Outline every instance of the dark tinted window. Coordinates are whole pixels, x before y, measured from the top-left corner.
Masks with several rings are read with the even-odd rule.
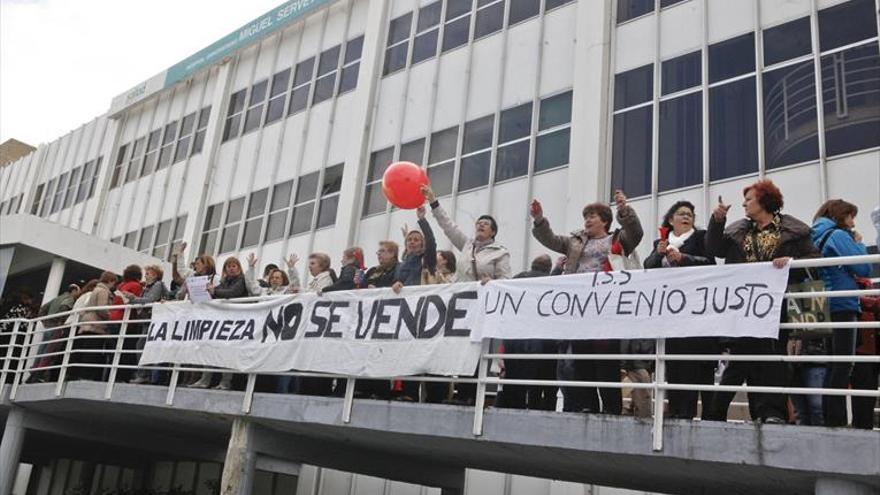
[[[652,98],[653,92],[653,64],[640,67],[615,75],[614,109],[619,109],[624,108],[648,101]]]
[[[268,196],[268,189],[265,188],[251,193],[248,208],[248,217],[252,217],[264,214]]]
[[[412,13],[408,13],[393,20],[392,20],[389,26],[388,40],[387,44],[390,45],[404,40],[409,37],[412,18]]]
[[[371,158],[367,182],[371,182],[382,179],[384,173],[387,168],[393,161],[394,147],[390,147],[372,153]]]
[[[528,172],[528,164],[530,156],[530,144],[529,140],[523,140],[514,143],[499,147],[497,152],[495,174],[495,180],[496,182],[526,175]]]
[[[820,49],[824,51],[857,42],[877,35],[877,16],[876,5],[873,0],[854,0],[819,11],[819,33]]]
[[[349,41],[346,43],[346,47],[344,59],[344,64],[350,63],[361,58],[364,38],[364,36],[362,35]]]
[[[355,88],[356,86],[359,73],[359,62],[342,69],[338,92],[339,95]]]
[[[698,184],[702,181],[702,94],[699,92],[660,102],[659,127],[659,190],[663,191]]]
[[[569,163],[570,133],[570,128],[566,128],[561,130],[543,135],[537,137],[536,146],[534,171],[537,172],[564,165]]]
[[[545,0],[545,12],[560,6],[564,5],[573,1],[574,0]]]
[[[651,157],[652,149],[651,140],[652,110],[650,106],[614,115],[613,128],[612,174],[612,189],[622,189],[630,196],[640,196],[650,193],[651,179]]]
[[[296,65],[295,74],[293,85],[295,87],[308,82],[311,80],[314,68],[315,58],[313,57],[301,62]]]
[[[316,228],[321,228],[331,226],[335,224],[336,215],[338,207],[339,195],[321,200],[319,208]]]
[[[508,18],[508,25],[512,25],[524,20],[538,15],[540,10],[540,0],[510,0],[510,4]]]
[[[466,16],[446,24],[443,37],[442,47],[442,51],[445,52],[463,45],[467,43],[469,35],[470,23],[470,16]]]
[[[617,22],[620,23],[628,20],[648,13],[654,11],[654,0],[618,0],[617,5]]]
[[[399,159],[402,161],[408,161],[420,165],[422,164],[424,151],[425,138],[403,144],[400,150]]]
[[[317,79],[314,86],[313,98],[312,105],[316,104],[326,100],[333,96],[335,87],[336,80],[335,73]]]
[[[339,192],[341,189],[341,185],[343,174],[343,167],[342,164],[330,167],[325,170],[321,194],[323,196]]]
[[[449,20],[464,14],[470,11],[472,7],[473,1],[471,0],[447,0],[446,13],[445,19]]]
[[[700,85],[701,81],[701,52],[697,51],[661,62],[661,90],[663,95],[677,92],[685,89]]]
[[[750,32],[741,36],[714,44],[709,46],[709,82],[712,83],[754,71],[755,67],[754,34]]]
[[[462,153],[465,154],[487,148],[492,147],[492,141],[494,122],[494,115],[481,118],[471,121],[465,124],[463,149]]]
[[[279,209],[289,206],[292,190],[293,181],[291,180],[274,186],[271,204],[271,211],[275,211]]]
[[[709,100],[710,127],[709,131],[710,161],[710,180],[716,180],[756,172],[758,168],[757,147],[757,117],[755,81],[753,77],[716,87],[710,89]]]
[[[474,38],[477,39],[501,30],[504,22],[504,12],[505,2],[501,1],[491,5],[483,9],[478,10],[476,14],[474,32]]]
[[[317,189],[319,177],[319,172],[314,172],[301,177],[300,176],[295,201],[296,204],[315,199],[317,193]]]
[[[540,105],[539,126],[539,130],[543,130],[571,122],[572,91],[542,99]]]
[[[286,91],[290,78],[291,69],[288,68],[280,72],[275,74],[272,79],[272,84],[271,88],[270,97],[276,96]]]
[[[663,8],[679,3],[686,0],[660,0],[660,4],[661,8]]]
[[[764,135],[765,165],[767,169],[818,159],[818,149],[816,99],[814,62],[810,60],[803,63],[767,72],[763,76]]]
[[[429,157],[429,163],[435,163],[450,159],[456,156],[458,135],[458,127],[451,128],[436,132],[432,136]]]
[[[408,53],[408,43],[403,43],[403,44],[395,46],[386,50],[384,64],[383,75],[386,75],[396,71],[406,66],[406,62]]]
[[[417,36],[414,41],[413,46],[412,63],[414,64],[433,57],[436,56],[439,31],[436,29]]]
[[[386,211],[386,201],[382,189],[382,183],[377,182],[367,186],[365,192],[362,216],[366,217],[370,215]]]
[[[491,152],[488,151],[478,154],[462,158],[459,176],[458,187],[459,192],[480,187],[488,184]]]
[[[341,46],[338,45],[321,53],[319,61],[318,71],[317,75],[320,76],[324,75],[334,70],[338,67],[339,57],[341,49]]]
[[[417,32],[422,31],[434,26],[438,25],[441,19],[442,1],[436,1],[436,2],[420,8],[418,13]]]
[[[226,224],[238,221],[242,218],[244,206],[244,196],[233,200],[229,202],[227,213]]]
[[[876,42],[822,57],[821,62],[822,70],[826,153],[830,156],[873,147],[880,146],[880,52]]]
[[[530,102],[501,112],[499,134],[499,143],[503,143],[530,135],[531,125],[532,103]]]
[[[444,195],[451,194],[453,187],[454,162],[449,162],[444,164],[428,168],[427,173],[433,190],[438,197]]]
[[[811,53],[811,33],[809,17],[805,17],[787,23],[763,30],[764,66],[770,65]]]
[[[254,105],[263,101],[265,98],[268,85],[268,80],[263,80],[253,85],[249,101],[249,105]]]

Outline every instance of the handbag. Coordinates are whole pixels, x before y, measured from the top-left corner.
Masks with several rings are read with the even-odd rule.
[[[787,323],[803,323],[826,322],[831,321],[829,301],[827,297],[815,297],[806,299],[785,298]],[[790,331],[789,337],[804,340],[820,339],[832,336],[834,331],[832,328],[795,328]],[[811,270],[807,270],[808,279],[800,283],[788,285],[788,292],[818,292],[827,290],[824,283],[821,279],[814,278]]]

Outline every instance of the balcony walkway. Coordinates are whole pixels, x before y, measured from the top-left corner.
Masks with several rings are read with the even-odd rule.
[[[172,406],[166,405],[167,387],[115,384],[111,400],[104,399],[106,383],[80,381],[67,383],[60,398],[55,395],[55,384],[20,385],[14,402],[9,402],[7,386],[0,411],[7,419],[6,435],[19,423],[27,433],[21,459],[60,445],[72,445],[81,453],[93,444],[106,456],[116,457],[158,454],[170,457],[222,461],[234,447],[230,437],[235,425],[244,425],[248,432],[244,449],[259,467],[309,464],[443,488],[444,493],[462,493],[465,468],[470,468],[665,493],[780,493],[880,493],[880,431],[672,420],[665,421],[663,451],[652,451],[652,421],[626,417],[496,409],[486,410],[482,436],[473,436],[474,409],[469,407],[362,400],[355,400],[349,424],[342,421],[343,399],[255,393],[249,414],[242,413],[242,392],[177,389]],[[0,448],[0,459],[9,448]]]

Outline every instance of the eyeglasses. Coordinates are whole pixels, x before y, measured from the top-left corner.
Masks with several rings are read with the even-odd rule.
[[[674,215],[676,216],[693,218],[694,214],[689,211],[676,211]]]

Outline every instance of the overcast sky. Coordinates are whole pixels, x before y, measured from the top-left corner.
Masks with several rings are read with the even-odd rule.
[[[161,71],[284,2],[277,0],[0,0],[0,142],[15,138],[35,146],[56,139],[108,110],[112,98]]]

